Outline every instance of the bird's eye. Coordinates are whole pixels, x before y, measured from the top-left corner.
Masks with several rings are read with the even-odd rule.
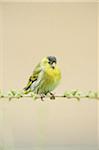
[[[50,60],[48,63],[51,64]]]

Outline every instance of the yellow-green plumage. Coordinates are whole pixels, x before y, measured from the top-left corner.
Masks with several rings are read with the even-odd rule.
[[[55,88],[58,84],[61,78],[61,74],[60,70],[57,65],[56,62],[56,58],[53,56],[48,56],[50,57],[43,58],[39,64],[38,64],[34,70],[32,75],[30,77],[27,85],[24,89],[27,94],[29,91],[33,91],[34,93],[41,94],[46,94],[54,90]],[[55,63],[55,65],[53,68],[53,64]]]

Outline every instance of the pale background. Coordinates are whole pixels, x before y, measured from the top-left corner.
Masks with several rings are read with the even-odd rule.
[[[22,89],[25,85],[34,67],[42,57],[50,55],[55,55],[62,72],[62,80],[60,86],[54,92],[60,94],[69,89],[78,89],[84,91],[97,89],[97,32],[96,28],[97,22],[97,11],[96,13],[97,3],[6,3],[0,5],[0,87],[5,90],[14,89]],[[54,101],[47,100],[43,103],[39,100],[34,102],[30,99],[22,99],[24,100],[8,102],[7,100],[4,102],[0,102],[0,145],[1,149],[30,149],[38,147],[43,150],[50,148],[51,149],[69,149],[69,147],[74,150],[75,146],[79,145],[85,150],[85,146],[95,150],[97,143],[97,105],[96,101],[88,100],[90,101],[83,100],[80,102],[73,100],[65,100],[61,99]]]

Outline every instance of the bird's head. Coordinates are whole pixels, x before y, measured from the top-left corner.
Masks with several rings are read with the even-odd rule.
[[[53,69],[54,69],[57,63],[57,60],[55,56],[48,56],[42,59],[42,64],[45,65],[46,65],[52,68]]]

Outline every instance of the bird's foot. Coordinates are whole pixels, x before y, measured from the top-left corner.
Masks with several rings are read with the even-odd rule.
[[[50,92],[50,96],[51,94],[50,98],[51,100],[55,100],[55,95],[54,94]]]
[[[41,101],[44,101],[45,95],[42,94],[40,98],[41,98]]]

